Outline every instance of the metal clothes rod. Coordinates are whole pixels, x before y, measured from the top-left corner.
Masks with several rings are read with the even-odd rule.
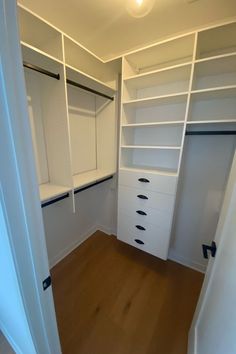
[[[113,101],[114,99],[114,97],[109,96],[100,92],[83,85],[80,84],[69,79],[66,80],[67,84],[68,84],[72,85],[87,91],[95,94],[108,99]]]
[[[60,80],[60,74],[56,74],[46,70],[42,68],[32,64],[28,63],[24,61],[23,64],[23,66],[27,68],[35,71],[48,76],[58,80]]]
[[[99,184],[100,184],[113,178],[113,176],[108,176],[110,177],[105,178],[100,181],[95,182],[89,185],[78,189],[74,191],[74,194],[76,194],[83,191],[88,189]]]
[[[235,130],[229,131],[227,130],[223,131],[225,130],[220,131],[222,130],[218,131],[186,131],[185,135],[236,135],[236,131]]]
[[[41,208],[43,208],[50,205],[62,200],[67,198],[69,197],[69,193],[67,193],[54,199],[48,201],[41,204]]]

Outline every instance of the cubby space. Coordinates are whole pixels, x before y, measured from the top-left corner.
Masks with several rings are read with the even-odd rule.
[[[236,121],[236,88],[234,89],[228,89],[204,92],[195,93],[191,95],[190,106],[188,114],[188,122],[205,122],[209,121],[216,122],[222,121],[223,122],[227,122]]]
[[[198,36],[197,57],[199,59],[231,53],[236,52],[236,23],[233,23],[199,32]]]
[[[32,51],[30,54],[30,48],[23,48],[23,59],[30,60],[37,63],[41,67],[60,75],[60,80],[48,76],[25,67],[25,76],[29,113],[37,174],[40,192],[41,201],[47,200],[71,190],[72,184],[68,127],[67,120],[65,88],[64,85],[64,72],[63,65]]]
[[[159,71],[153,74],[150,74],[146,76],[124,80],[123,85],[123,97],[124,101],[129,101],[160,96],[178,94],[178,93],[187,92],[189,89],[189,84],[191,69],[191,65],[186,65],[182,66],[179,66],[171,69]]]
[[[117,61],[110,62],[108,63],[104,63],[85,49],[72,40],[65,36],[64,37],[65,55],[65,59],[66,65],[75,71],[77,71],[77,75],[82,74],[87,77],[87,85],[92,85],[91,88],[93,88],[93,84],[91,80],[92,79],[95,85],[98,84],[105,86],[109,86],[106,88],[116,90],[116,81]]]
[[[189,35],[178,38],[161,43],[157,45],[151,46],[139,51],[130,54],[125,56],[123,68],[124,79],[133,76],[172,66],[189,62],[192,60],[194,41],[194,35]]]
[[[183,132],[183,125],[176,124],[178,125],[163,125],[157,126],[135,127],[123,127],[122,131],[121,146],[124,147],[130,147],[130,148],[139,146],[144,147],[169,148],[169,149],[174,148],[180,149]]]
[[[33,15],[29,12],[20,7],[18,8],[19,20],[20,37],[23,44],[30,46],[37,50],[42,52],[54,58],[63,61],[62,42],[62,37],[61,33],[56,30],[43,21]]]
[[[179,95],[179,96],[157,99],[159,100],[152,100],[148,102],[141,102],[134,103],[124,104],[122,108],[122,125],[134,125],[157,124],[165,124],[174,122],[178,121],[183,122],[185,118],[186,107],[187,99],[187,95]]]
[[[116,112],[115,102],[67,84],[69,121],[70,127],[70,134],[72,161],[73,183],[75,189],[109,176],[115,173],[116,169],[116,126],[115,122]]]
[[[201,90],[214,88],[221,87],[223,88],[229,86],[236,86],[236,55],[232,55],[227,57],[214,59],[196,63],[195,65],[193,86],[193,90]]]
[[[176,175],[177,173],[179,158],[179,150],[168,150],[146,149],[122,149],[120,165],[121,169],[137,170],[154,171],[158,173],[168,174],[172,174]]]

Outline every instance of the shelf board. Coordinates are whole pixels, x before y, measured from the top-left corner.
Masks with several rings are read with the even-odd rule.
[[[229,97],[226,95],[231,94],[232,94],[232,90],[236,90],[236,85],[231,85],[227,86],[215,87],[210,88],[194,90],[191,91],[191,95],[199,95],[201,94],[206,95],[207,93],[209,94],[208,98],[214,98],[214,94],[216,93],[220,94],[221,93],[225,95],[225,97]],[[236,91],[234,91],[234,94],[236,94]],[[203,96],[202,96],[203,98],[205,97]],[[213,95],[210,95],[211,94]]]
[[[176,93],[172,94],[157,96],[145,98],[136,99],[127,101],[123,101],[123,105],[126,106],[138,108],[142,108],[154,106],[160,104],[168,104],[184,103],[187,98],[188,92],[179,92],[181,93]]]
[[[198,63],[211,61],[219,59],[221,59],[229,57],[236,56],[236,52],[232,52],[230,53],[222,54],[208,57],[199,59],[196,59],[194,62],[197,64]]]
[[[184,121],[162,121],[158,122],[142,123],[141,123],[122,124],[122,128],[133,127],[146,127],[150,126],[167,125],[176,125],[183,124],[186,122]]]
[[[113,96],[116,92],[116,90],[112,87],[97,79],[73,67],[67,64],[66,67],[66,78],[88,87],[92,89],[103,93],[109,96]]]
[[[176,170],[166,169],[160,169],[152,167],[146,166],[132,165],[134,166],[126,167],[120,167],[120,170],[125,171],[142,172],[151,173],[155,173],[159,175],[168,176],[178,176],[178,174]]]
[[[204,124],[216,124],[221,123],[219,124],[226,123],[236,123],[236,117],[235,119],[215,120],[210,120],[189,121],[188,120],[187,125],[191,125]]]
[[[122,145],[121,148],[130,149],[153,149],[170,150],[179,150],[182,148],[179,146],[159,146],[155,145],[157,146],[153,146],[147,145],[149,146],[143,145]]]
[[[39,184],[40,199],[42,203],[43,202],[54,198],[55,197],[62,195],[71,191],[72,189],[73,188],[57,185],[49,183]]]
[[[114,175],[116,173],[115,171],[107,170],[102,170],[96,169],[98,170],[93,170],[86,172],[81,173],[73,176],[73,181],[74,189],[77,189],[81,187],[87,186],[92,183],[97,182],[103,179],[104,178]]]
[[[20,40],[21,45],[23,48],[27,48],[31,50],[35,53],[37,53],[41,55],[46,58],[50,59],[58,63],[63,64],[63,61],[60,60],[55,57],[50,55],[43,51],[33,46],[28,44],[28,43],[21,41]]]

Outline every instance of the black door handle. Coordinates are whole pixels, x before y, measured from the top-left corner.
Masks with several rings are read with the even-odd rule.
[[[150,183],[150,181],[148,179],[144,178],[139,178],[138,181],[141,182],[146,183]]]
[[[142,231],[145,231],[147,229],[143,227],[144,226],[139,225],[135,225],[136,228]]]
[[[203,253],[203,257],[206,259],[208,259],[208,251],[212,252],[211,253],[211,256],[214,257],[215,257],[216,252],[217,250],[216,243],[213,241],[212,240],[211,246],[204,244],[202,246]]]
[[[144,195],[137,195],[138,198],[146,200],[148,199],[148,197]]]
[[[140,215],[144,215],[143,216],[147,215],[147,213],[143,211],[139,210],[137,210],[136,213]]]
[[[144,244],[144,242],[138,239],[135,239],[135,242],[142,245]]]

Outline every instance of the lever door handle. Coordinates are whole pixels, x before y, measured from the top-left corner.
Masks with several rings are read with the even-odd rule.
[[[211,253],[211,256],[214,257],[215,257],[217,249],[215,241],[212,241],[211,245],[209,245],[203,244],[202,247],[203,253],[203,257],[206,259],[208,259],[208,251],[212,252]]]

